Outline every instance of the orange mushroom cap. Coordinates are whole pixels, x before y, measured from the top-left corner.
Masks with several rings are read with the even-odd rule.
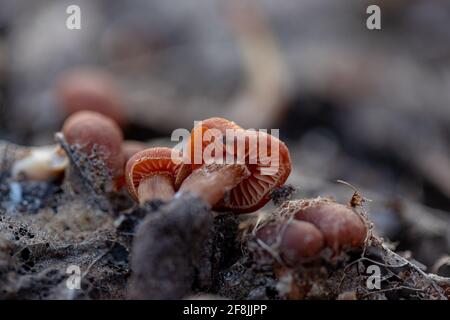
[[[204,160],[202,156],[205,148],[210,142],[204,140],[204,136],[207,130],[212,129],[217,129],[225,138],[227,130],[244,130],[235,123],[226,119],[218,117],[214,117],[201,121],[201,124],[197,126],[191,131],[191,135],[188,141],[188,149],[190,161],[192,169],[196,169],[204,164]],[[195,163],[197,159],[201,159],[201,163]],[[199,147],[196,143],[200,140],[201,144]],[[224,149],[224,154],[226,152]]]
[[[113,178],[117,178],[123,175],[123,171],[124,161],[122,153],[122,146],[123,138],[122,131],[115,122],[99,113],[88,111],[80,111],[70,116],[64,123],[62,130],[65,139],[70,146],[79,146],[79,151],[89,156],[95,153],[104,163],[109,170]]]
[[[244,135],[245,142],[244,145],[245,163],[251,174],[229,192],[229,196],[222,200],[222,202],[216,205],[214,209],[225,211],[230,210],[237,213],[246,213],[255,211],[265,205],[270,199],[270,194],[271,190],[284,184],[288,177],[291,171],[291,163],[289,151],[285,144],[273,136],[263,132],[246,130],[232,122],[222,118],[212,118],[202,121],[201,125],[193,129],[188,143],[193,170],[203,165],[204,161],[203,156],[201,165],[194,163],[195,157],[195,153],[203,152],[206,147],[210,142],[204,141],[203,136],[208,129],[216,129],[220,131],[224,137],[228,128],[234,130],[237,135]],[[266,152],[263,154],[259,147],[264,141],[267,146]],[[272,147],[278,147],[278,157],[273,152]],[[225,142],[223,151],[224,155],[231,150],[226,149]],[[200,149],[196,144],[198,141],[203,141]],[[277,169],[269,173],[269,167],[272,166]],[[237,152],[237,144],[234,144],[234,149],[232,152]],[[201,140],[200,139],[197,135],[201,135]],[[256,146],[256,150],[251,149]]]
[[[133,155],[128,161],[126,165],[125,172],[126,185],[130,195],[137,201],[139,201],[138,192],[138,187],[142,180],[150,176],[159,174],[168,177],[171,182],[175,185],[175,181],[180,165],[173,161],[172,156],[172,148],[159,147],[157,148],[150,148],[139,152]]]
[[[283,185],[287,179],[291,171],[291,162],[288,148],[285,144],[276,138],[266,133],[257,131],[245,131],[248,136],[256,135],[255,139],[257,147],[256,156],[250,149],[246,140],[246,150],[245,163],[250,173],[250,175],[234,188],[230,192],[228,197],[224,198],[222,202],[218,205],[218,210],[230,210],[237,213],[246,213],[255,211],[264,206],[270,199],[270,193],[273,189]],[[263,155],[259,147],[259,142],[266,140],[267,146],[267,150]],[[272,146],[278,146],[278,156],[273,153]]]
[[[175,187],[179,188],[182,182],[191,174],[192,170],[198,168],[204,163],[202,155],[204,149],[208,144],[208,142],[203,142],[204,134],[208,129],[218,129],[224,136],[227,129],[243,129],[233,122],[226,119],[217,117],[214,117],[201,121],[201,124],[192,129],[191,134],[187,142],[188,149],[188,153],[187,158],[185,162],[180,164],[180,168],[177,175],[175,183]],[[201,164],[195,163],[196,158],[198,157],[201,161]],[[201,141],[201,145],[197,147],[197,140]],[[197,157],[195,155],[197,153]]]

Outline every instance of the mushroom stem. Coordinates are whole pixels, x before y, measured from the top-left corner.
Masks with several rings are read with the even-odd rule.
[[[223,165],[213,164],[211,165],[206,165],[198,169],[194,170],[192,174],[184,180],[180,188],[179,192],[188,192],[199,197],[211,206],[213,206],[225,197],[227,192],[229,191],[239,184],[239,183],[250,175],[245,165],[240,165],[236,164],[230,165]]]
[[[148,177],[141,181],[138,188],[138,196],[140,204],[156,199],[164,200],[168,200],[172,199],[175,193],[173,183],[170,178],[164,175],[159,175],[155,174]]]

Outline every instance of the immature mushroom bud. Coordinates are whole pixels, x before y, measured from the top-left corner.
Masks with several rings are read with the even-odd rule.
[[[34,147],[29,148],[27,154],[14,162],[11,171],[13,178],[23,178],[29,180],[48,180],[56,178],[63,173],[69,162],[66,154],[59,145],[54,145],[50,146]]]
[[[230,210],[237,213],[246,213],[258,210],[270,200],[270,192],[275,188],[284,184],[290,174],[291,168],[291,162],[288,149],[285,144],[273,136],[263,132],[257,131],[244,130],[232,122],[221,118],[212,118],[203,121],[201,125],[193,129],[189,143],[190,154],[194,169],[202,166],[205,161],[203,155],[204,151],[211,142],[205,141],[204,136],[209,129],[216,129],[221,133],[223,138],[233,137],[233,141],[226,141],[224,138],[224,143],[219,141],[218,145],[222,144],[224,149],[217,151],[222,153],[223,158],[228,156],[239,164],[244,164],[251,174],[244,179],[229,192],[229,196],[224,198],[222,202],[216,205],[215,209],[225,211]],[[227,130],[233,130],[235,135],[226,135]],[[215,149],[210,156],[215,157]],[[200,158],[202,161],[199,163],[194,163]],[[239,159],[240,153],[244,159]],[[265,150],[262,150],[261,146],[265,146]],[[201,141],[200,147],[197,145]]]
[[[172,158],[172,149],[160,147],[162,148],[151,148],[134,154],[127,162],[125,170],[125,175],[127,188],[131,196],[137,201],[142,204],[153,199],[169,200],[174,196],[175,190],[174,185],[179,166]]]
[[[89,111],[81,111],[70,116],[64,123],[62,131],[64,138],[69,146],[79,152],[89,157],[97,157],[105,166],[108,172],[111,176],[115,185],[122,175],[123,177],[124,164],[124,160],[122,152],[122,148],[123,138],[121,130],[115,122],[108,118],[98,113]]]
[[[95,111],[109,117],[122,126],[126,123],[125,114],[125,109],[121,96],[112,76],[106,72],[92,68],[81,68],[79,69],[71,70],[64,74],[59,81],[57,89],[57,95],[61,105],[67,114],[72,114],[81,111]]]
[[[307,258],[314,258],[326,247],[331,248],[334,253],[339,253],[343,249],[363,247],[368,231],[367,226],[357,211],[352,207],[340,204],[330,199],[318,197],[314,199],[297,200],[285,202],[274,215],[275,219],[262,226],[256,233],[256,239],[264,242],[273,252],[278,253],[287,266],[293,267],[303,262]]]
[[[364,243],[367,233],[367,227],[359,214],[352,208],[346,205],[340,204],[329,199],[318,198],[311,200],[301,200],[299,203],[291,202],[292,207],[296,207],[295,219],[309,222],[313,224],[322,232],[326,245],[336,251],[342,248],[355,247],[361,247]]]
[[[282,259],[289,265],[293,266],[303,259],[316,256],[324,246],[324,239],[320,230],[311,223],[303,221],[291,220],[292,221],[281,223],[270,223],[258,230],[256,236],[266,244],[272,247],[275,245],[279,251]]]

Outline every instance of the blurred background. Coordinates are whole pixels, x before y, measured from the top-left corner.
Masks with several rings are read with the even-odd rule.
[[[291,150],[294,166],[291,182],[307,193],[309,181],[319,180],[331,183],[339,178],[390,201],[390,208],[398,208],[399,201],[417,204],[420,212],[430,212],[446,223],[450,222],[450,74],[450,2],[434,0],[387,0],[383,1],[341,0],[255,0],[251,1],[175,0],[70,0],[0,0],[0,139],[24,145],[43,145],[52,143],[54,134],[69,114],[81,109],[97,110],[111,116],[122,126],[127,139],[149,141],[167,139],[175,128],[192,128],[194,121],[213,116],[223,116],[247,128],[277,128]],[[449,230],[444,228],[445,237],[434,239],[428,247],[415,248],[422,260],[430,265],[450,248]],[[373,212],[383,234],[407,247],[416,235],[392,228],[392,216],[386,221],[376,207]],[[366,7],[375,3],[381,7],[381,30],[367,30]],[[68,30],[66,8],[73,3],[81,7],[81,30]],[[429,246],[441,248],[430,256]]]

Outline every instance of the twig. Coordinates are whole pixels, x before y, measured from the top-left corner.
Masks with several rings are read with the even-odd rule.
[[[390,288],[378,290],[366,293],[366,294],[362,296],[365,297],[373,294],[387,292],[391,291],[404,289],[414,291],[424,291],[424,289],[413,288],[401,285],[399,286],[398,286]]]
[[[112,248],[112,246],[106,250],[90,263],[85,272],[82,274],[82,278],[86,277],[87,275],[95,264],[105,257],[111,250]]]

